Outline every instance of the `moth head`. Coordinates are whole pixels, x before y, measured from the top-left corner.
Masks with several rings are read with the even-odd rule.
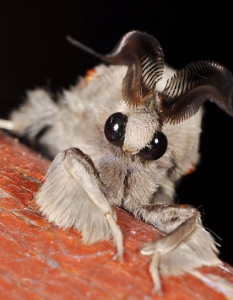
[[[196,114],[205,101],[209,100],[215,103],[223,110],[231,116],[233,116],[233,76],[225,67],[215,62],[209,61],[200,61],[187,65],[168,80],[163,91],[156,90],[157,83],[161,80],[164,69],[164,56],[160,43],[152,36],[144,32],[138,31],[130,31],[124,35],[109,54],[104,55],[98,53],[86,46],[68,36],[69,41],[76,46],[108,63],[118,65],[127,65],[127,71],[122,82],[122,97],[130,110],[130,114],[126,116],[121,112],[115,112],[106,120],[104,132],[107,139],[111,144],[138,155],[147,160],[156,159],[160,158],[165,152],[167,148],[167,140],[162,131],[163,123],[177,124],[190,118]]]
[[[157,128],[160,128],[160,124],[158,124],[158,119],[153,116],[155,115],[148,112],[137,110],[135,110],[128,115],[128,116],[120,112],[113,113],[106,121],[104,129],[105,136],[110,143],[132,154],[132,155],[136,154],[143,160],[156,160],[160,158],[166,152],[168,143],[165,135]]]

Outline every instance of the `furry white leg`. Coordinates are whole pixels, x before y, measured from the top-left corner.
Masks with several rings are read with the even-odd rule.
[[[151,206],[139,208],[136,213],[137,217],[141,217],[149,223],[157,226],[168,234],[154,242],[148,243],[142,247],[141,252],[144,255],[152,255],[152,258],[149,270],[154,283],[154,291],[159,294],[162,294],[160,275],[168,276],[169,275],[179,276],[185,272],[191,273],[194,269],[205,265],[208,266],[214,266],[219,265],[222,263],[217,256],[218,252],[214,241],[211,235],[204,228],[201,222],[200,213],[193,207],[186,205],[154,205]]]
[[[8,120],[0,119],[0,128],[3,129],[13,131],[14,127],[14,123],[13,122]]]
[[[121,231],[116,222],[116,215],[109,204],[105,194],[105,188],[93,163],[90,157],[86,155],[80,150],[76,148],[71,148],[58,154],[53,161],[47,173],[44,183],[35,198],[43,214],[47,217],[50,222],[54,222],[64,228],[73,227],[82,232],[82,238],[84,243],[93,243],[102,240],[108,240],[112,235],[116,245],[118,257],[122,257],[123,251],[123,239]]]

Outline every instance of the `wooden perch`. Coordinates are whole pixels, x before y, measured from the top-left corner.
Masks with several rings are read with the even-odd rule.
[[[158,230],[136,219],[121,209],[116,209],[119,225],[123,231],[125,251],[123,263],[113,259],[116,250],[112,242],[101,242],[91,245],[84,245],[81,241],[81,235],[73,229],[63,230],[48,222],[40,213],[33,199],[34,194],[43,181],[43,179],[50,162],[42,158],[35,152],[1,131],[0,136],[0,243],[1,247],[0,258],[0,293],[1,299],[33,300],[46,299],[66,300],[89,299],[161,299],[158,295],[153,294],[153,284],[149,272],[150,257],[140,255],[140,248],[144,243],[158,238],[161,234]],[[224,262],[222,266],[211,268],[204,267],[198,270],[193,275],[187,274],[178,278],[174,277],[162,278],[162,285],[164,294],[162,299],[195,299],[201,300],[212,299],[233,299],[233,268]]]

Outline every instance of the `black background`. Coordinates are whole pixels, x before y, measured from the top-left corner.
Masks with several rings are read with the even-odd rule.
[[[172,67],[179,68],[190,62],[200,60],[215,60],[233,71],[233,63],[232,24],[231,7],[224,1],[215,3],[206,1],[188,1],[181,3],[171,0],[137,1],[75,1],[4,1],[0,5],[0,117],[6,117],[10,110],[23,100],[26,90],[41,86],[49,87],[54,92],[66,88],[75,83],[78,75],[84,75],[86,70],[100,62],[95,58],[80,51],[66,41],[65,36],[70,35],[101,53],[108,53],[123,34],[132,29],[142,30],[153,35],[161,42],[165,55],[165,59]],[[233,223],[232,207],[233,193],[232,171],[233,165],[232,153],[233,119],[227,115],[211,103],[205,103],[206,112],[203,119],[203,132],[201,138],[201,162],[196,172],[184,179],[178,189],[178,202],[192,204],[200,210],[204,225],[219,237],[215,239],[221,244],[220,251],[220,258],[233,265],[233,245],[232,241]]]

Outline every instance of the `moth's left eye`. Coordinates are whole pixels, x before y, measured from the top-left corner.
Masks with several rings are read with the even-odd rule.
[[[107,120],[105,124],[104,131],[106,137],[108,141],[112,144],[116,146],[123,146],[124,142],[125,129],[127,121],[127,116],[119,112],[112,114]]]
[[[146,160],[156,160],[163,156],[167,149],[167,146],[168,144],[166,136],[161,132],[156,132],[154,135],[152,140],[149,146],[147,146],[141,150],[139,151],[138,155],[141,159]]]

